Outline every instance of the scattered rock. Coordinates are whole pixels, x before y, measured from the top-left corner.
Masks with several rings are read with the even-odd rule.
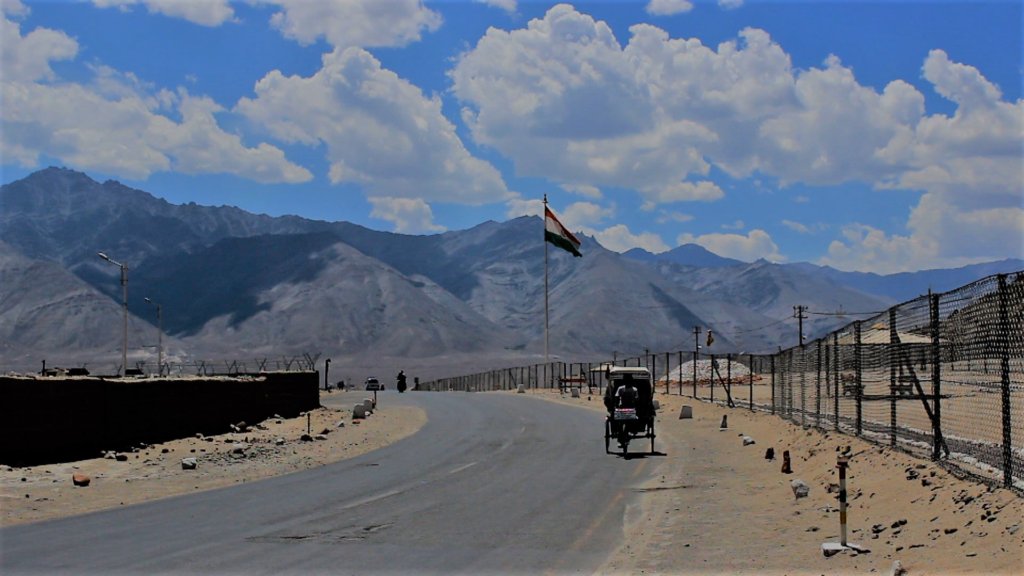
[[[367,416],[367,410],[365,404],[356,404],[353,408],[352,418],[355,421],[366,418]]]
[[[770,447],[766,449],[765,455],[765,459],[770,461],[774,460],[775,455],[774,454],[774,447]]]
[[[166,447],[161,450],[161,453],[165,454],[170,452],[170,450]]]
[[[115,459],[116,461],[123,462],[128,460],[128,456],[125,454],[118,453],[117,455],[116,453]]]
[[[286,442],[284,438],[279,437],[275,439],[275,445],[276,445],[280,446],[285,444]]]
[[[237,443],[232,446],[231,454],[244,454],[246,449],[248,448],[246,445]]]
[[[791,483],[791,487],[793,491],[795,498],[799,499],[800,498],[807,497],[809,494],[809,486],[803,481],[799,479],[794,479]]]
[[[1007,531],[1010,535],[1014,535],[1020,528],[1020,524],[1016,524],[1012,526],[1010,526],[1007,530]]]
[[[834,493],[838,494],[840,490],[840,485],[837,483],[829,483],[826,488],[826,492],[830,494]]]
[[[944,531],[944,533],[948,535],[956,532],[959,530],[956,528],[945,528]]]
[[[919,478],[919,474],[916,470],[912,469],[908,469],[906,473],[906,479],[909,480],[913,480]]]
[[[872,526],[871,530],[873,534],[879,534],[885,530],[886,528],[884,525],[880,524],[876,524]]]
[[[72,475],[73,486],[85,487],[90,485],[91,479],[88,475],[81,473],[76,473]]]
[[[890,572],[890,576],[906,576],[907,570],[904,568],[899,560],[895,560],[893,564]]]
[[[720,427],[721,430],[724,430],[728,428],[727,421],[727,415],[723,415]]]
[[[320,434],[322,435],[326,435],[331,433],[332,430],[329,428],[324,428],[321,432]]]
[[[744,446],[753,445],[757,442],[753,439],[749,436],[744,436],[742,441]]]
[[[342,421],[339,421],[337,425],[338,428],[343,428],[345,427],[345,423],[342,419]]]
[[[310,435],[305,433],[301,435],[300,440],[304,442],[309,442],[313,441],[313,437]]]
[[[238,423],[234,426],[238,429],[238,431],[243,433],[248,431],[248,426],[246,422],[242,421]]]
[[[188,457],[181,460],[181,465],[183,470],[193,470],[197,468],[197,459],[193,457]]]
[[[322,441],[327,439],[327,437],[326,436],[322,434],[319,434],[315,436],[315,439],[318,440]]]

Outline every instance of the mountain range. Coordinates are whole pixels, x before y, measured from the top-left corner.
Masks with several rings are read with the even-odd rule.
[[[348,223],[253,214],[231,206],[175,205],[112,180],[100,183],[73,169],[49,168],[0,187],[0,369],[35,365],[45,357],[68,363],[92,361],[110,370],[120,359],[122,320],[120,269],[96,256],[100,251],[128,267],[129,363],[155,361],[156,303],[160,303],[164,346],[170,359],[270,357],[318,353],[363,374],[380,365],[418,365],[438,374],[543,361],[545,348],[543,223],[537,216],[483,223],[470,229],[423,236],[387,233]],[[591,237],[581,236],[583,259],[555,249],[549,250],[549,350],[554,357],[580,362],[694,348],[694,326],[715,332],[714,352],[766,352],[797,343],[797,325],[792,308],[798,304],[820,312],[872,313],[930,290],[945,291],[988,274],[1020,270],[1024,261],[1010,260],[961,268],[884,276],[835,270],[810,264],[747,263],[722,257],[691,243],[657,256],[636,248],[622,255],[605,249]],[[823,314],[810,316],[804,327],[809,340],[856,318]]]

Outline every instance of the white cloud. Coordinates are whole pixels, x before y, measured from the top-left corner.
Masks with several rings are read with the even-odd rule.
[[[0,23],[0,68],[3,72],[0,78],[5,83],[26,83],[42,80],[50,80],[55,77],[50,65],[50,61],[69,60],[76,58],[78,50],[77,42],[60,31],[39,27],[22,37],[19,24],[5,18]],[[12,14],[22,15],[28,10],[24,8],[19,12],[16,5],[9,6],[5,3],[3,11],[12,10]]]
[[[650,0],[645,8],[648,14],[659,16],[667,16],[690,12],[694,7],[693,3],[688,0]]]
[[[745,224],[743,220],[736,219],[732,224],[728,223],[720,225],[722,228],[728,230],[741,230],[745,228]]]
[[[542,216],[544,212],[544,208],[543,201],[539,199],[524,199],[517,194],[506,201],[507,210],[505,215],[509,218],[516,218],[522,216]]]
[[[378,218],[393,223],[395,232],[409,234],[436,233],[445,231],[445,227],[434,224],[432,209],[427,203],[420,199],[408,198],[373,197],[368,199],[372,206],[371,217]]]
[[[600,199],[602,196],[600,189],[594,186],[585,184],[563,184],[559,187],[568,192],[582,196],[595,199]]]
[[[810,234],[811,232],[810,228],[803,224],[802,223],[790,220],[782,220],[782,224],[788,228],[796,232],[803,234]]]
[[[677,239],[677,245],[695,243],[721,256],[750,262],[761,258],[774,262],[785,261],[785,257],[781,255],[777,246],[768,233],[760,229],[753,229],[747,235],[723,233],[713,233],[696,236],[688,233],[680,235]]]
[[[0,136],[0,156],[24,166],[35,167],[43,154],[82,169],[93,169],[141,180],[155,172],[173,170],[185,173],[229,173],[261,182],[300,182],[312,178],[307,170],[288,161],[281,150],[265,143],[248,148],[238,136],[221,130],[214,115],[223,110],[209,98],[192,96],[186,91],[155,91],[133,76],[101,66],[92,67],[94,77],[91,86],[58,82],[48,64],[51,60],[75,58],[78,45],[61,32],[39,28],[22,37],[18,26],[5,19],[2,24],[3,77],[0,81],[2,132]]]
[[[202,26],[215,27],[234,19],[234,12],[230,5],[230,0],[93,0],[93,4],[101,8],[116,7],[122,10],[128,10],[131,6],[139,4],[145,5],[149,12],[161,14],[170,17],[183,19]]]
[[[718,0],[718,5],[722,8],[728,10],[736,9],[742,6],[745,0]]]
[[[633,234],[626,225],[620,224],[600,231],[594,234],[599,243],[610,250],[621,253],[638,247],[653,253],[660,253],[670,249],[656,233],[643,233]]]
[[[18,17],[23,17],[29,15],[29,9],[19,0],[0,0],[0,13],[11,16]]]
[[[478,3],[486,4],[504,10],[509,13],[515,13],[517,9],[517,0],[474,0]]]
[[[336,48],[359,47],[385,47],[404,46],[420,40],[423,32],[433,32],[441,26],[443,20],[440,14],[426,8],[421,0],[351,0],[340,2],[331,2],[316,0],[264,0],[265,3],[277,5],[282,9],[271,17],[271,25],[279,29],[284,36],[305,45],[313,44],[321,37]]]
[[[827,256],[821,259],[820,263],[846,270],[869,270],[881,273],[892,273],[914,269],[953,267],[1009,257],[1024,258],[1024,207],[1019,206],[962,211],[945,203],[938,195],[925,195],[912,213],[908,226],[911,233],[907,235],[889,234],[876,228],[861,224],[849,224],[842,229],[842,237],[830,243]]]
[[[684,223],[694,220],[694,216],[676,211],[662,211],[657,219],[657,223],[662,224],[671,222]]]
[[[708,177],[713,166],[738,179],[765,175],[785,186],[798,182],[819,188],[859,181],[879,189],[909,189],[923,192],[919,211],[930,205],[966,214],[994,209],[1019,207],[1024,139],[1024,100],[1004,101],[1000,90],[973,67],[951,61],[943,51],[934,49],[923,63],[923,78],[957,106],[954,115],[926,113],[924,95],[904,80],[894,80],[880,90],[859,83],[852,70],[832,55],[819,68],[793,69],[790,57],[764,30],[745,28],[736,39],[709,48],[694,38],[671,38],[664,30],[643,23],[632,26],[628,43],[621,46],[609,27],[563,3],[519,30],[491,30],[459,60],[451,74],[454,93],[464,105],[462,115],[476,142],[493,148],[512,160],[519,174],[546,178],[564,184],[633,189],[641,196],[641,206],[650,211],[666,203],[720,199],[724,194]],[[907,228],[921,243],[944,232],[929,229],[936,217]],[[906,261],[908,270],[921,263]]]
[[[334,51],[323,56],[322,68],[311,77],[287,76],[273,70],[256,84],[254,99],[242,98],[235,108],[252,122],[285,142],[317,146],[324,144],[330,165],[329,176],[333,183],[357,183],[371,196],[420,198],[428,202],[443,201],[478,205],[506,200],[511,196],[501,176],[493,166],[470,155],[456,133],[454,125],[442,114],[440,97],[427,98],[419,88],[386,69],[370,53],[357,47]]]
[[[608,208],[589,202],[578,202],[569,205],[562,211],[557,211],[559,219],[570,231],[583,231],[589,234],[594,234],[596,228],[599,223],[615,215],[615,208]]]

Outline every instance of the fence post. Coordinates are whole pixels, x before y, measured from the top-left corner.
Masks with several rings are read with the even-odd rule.
[[[753,355],[748,353],[748,373],[749,402],[749,408],[751,412],[754,410],[753,403],[753,379],[754,375],[753,364]]]
[[[933,424],[933,447],[932,460],[937,461],[940,457],[940,453],[942,441],[941,434],[941,402],[940,398],[941,386],[941,356],[939,310],[940,294],[930,294],[930,313],[932,346],[931,346],[933,410],[934,417]]]
[[[680,350],[677,357],[678,363],[677,371],[678,375],[678,380],[679,384],[678,385],[679,395],[681,396],[683,395],[682,388],[682,351]]]
[[[666,351],[665,356],[666,359],[665,364],[666,390],[665,393],[666,395],[670,394],[670,382],[669,384],[670,376],[670,353]]]
[[[998,279],[999,328],[1001,376],[1002,429],[1004,486],[1008,488],[1012,486],[1012,456],[1011,433],[1009,358],[1009,339],[1010,331],[1007,308],[1007,286],[1005,274],[999,274]]]
[[[834,402],[834,427],[835,431],[839,432],[840,410],[839,396],[840,392],[840,373],[838,332],[833,334],[833,344],[834,348],[832,358],[833,358]]]
[[[821,428],[821,384],[822,362],[822,340],[819,338],[816,342],[816,370],[815,391],[816,427]]]
[[[888,357],[890,371],[890,447],[895,448],[897,440],[896,436],[897,432],[897,402],[896,398],[897,374],[897,366],[900,356],[898,352],[899,344],[899,339],[896,324],[896,308],[894,307],[889,309],[890,342]]]
[[[710,391],[710,400],[713,404],[714,400],[715,368],[716,362],[714,354],[710,354],[711,358],[710,385],[709,387]]]
[[[776,355],[770,355],[771,373],[771,414],[775,416],[776,410],[776,374],[775,363]]]
[[[862,426],[862,398],[863,390],[862,367],[861,332],[861,321],[859,320],[854,323],[855,331],[855,348],[854,352],[856,397],[856,435],[861,436],[863,431]]]
[[[697,371],[698,355],[698,351],[695,350],[693,353],[693,398],[696,399],[697,397]]]
[[[806,425],[806,379],[807,365],[805,353],[806,352],[805,345],[801,342],[800,349],[800,380],[801,402],[800,408],[801,410],[801,424],[802,426]]]
[[[732,354],[728,352],[727,357],[727,370],[726,389],[728,401],[731,402],[732,395],[731,390],[731,374]]]

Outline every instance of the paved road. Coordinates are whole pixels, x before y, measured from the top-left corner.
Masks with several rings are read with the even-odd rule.
[[[603,453],[603,416],[597,412],[516,395],[477,393],[386,393],[381,395],[381,403],[410,403],[424,407],[430,420],[418,434],[373,453],[317,469],[253,483],[67,519],[0,529],[0,573],[137,573],[289,573],[376,574],[593,573],[620,539],[624,515],[635,485],[653,468],[651,458],[624,459]]]

